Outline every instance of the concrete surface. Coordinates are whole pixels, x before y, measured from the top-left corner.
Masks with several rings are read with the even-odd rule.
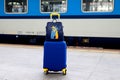
[[[8,45],[0,44],[0,80],[120,80],[120,50],[108,50],[100,49],[74,48],[68,48],[68,52],[67,63],[68,64],[67,71],[67,75],[63,76],[65,75],[60,74],[60,72],[46,75],[43,72],[43,51],[43,47],[39,46],[32,46],[14,45]]]

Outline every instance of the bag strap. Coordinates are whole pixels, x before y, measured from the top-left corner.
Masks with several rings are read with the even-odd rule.
[[[52,19],[52,22],[55,23],[57,22],[57,19]]]

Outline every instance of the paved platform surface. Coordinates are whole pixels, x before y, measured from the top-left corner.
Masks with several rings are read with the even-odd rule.
[[[12,45],[0,44],[0,80],[120,80],[120,50],[101,49],[93,48],[92,49],[88,48],[68,48],[67,51],[68,51],[67,58],[67,65],[68,63],[67,71],[67,75],[63,76],[63,75],[59,73],[61,72],[52,74],[45,75],[43,72],[42,63],[43,65],[43,47],[41,46],[32,46],[16,45]]]

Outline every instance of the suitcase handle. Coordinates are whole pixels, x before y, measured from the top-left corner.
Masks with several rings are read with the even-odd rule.
[[[54,12],[50,14],[50,18],[51,20],[53,16],[58,16],[58,19],[60,19],[60,14],[56,12]]]

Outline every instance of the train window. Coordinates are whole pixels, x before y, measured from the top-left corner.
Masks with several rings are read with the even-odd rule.
[[[42,12],[54,12],[65,13],[67,10],[67,0],[41,0],[41,9],[40,7],[41,11]]]
[[[85,12],[112,12],[114,7],[114,0],[82,0],[82,10]]]
[[[17,14],[22,13],[26,13],[27,11],[27,0],[5,0],[5,12],[8,13],[19,13]]]

